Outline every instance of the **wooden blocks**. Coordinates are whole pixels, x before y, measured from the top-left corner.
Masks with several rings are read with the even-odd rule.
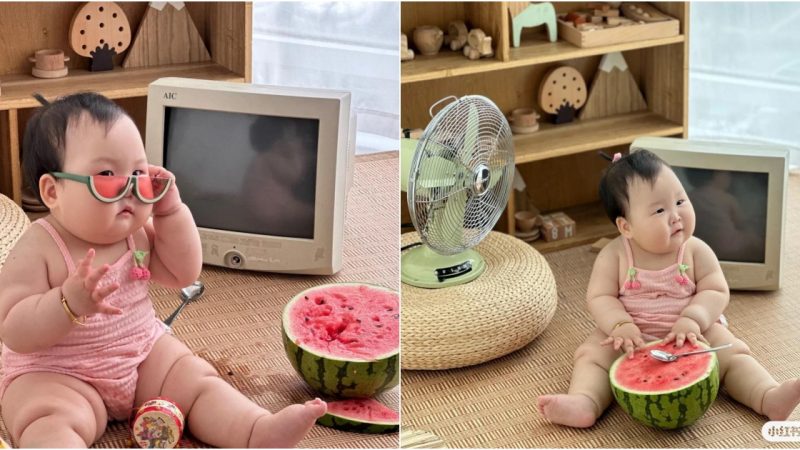
[[[463,54],[472,61],[483,57],[489,57],[493,56],[492,43],[492,38],[486,35],[484,31],[478,28],[474,28],[468,33],[467,44],[463,48]]]
[[[623,15],[634,21],[648,22],[658,22],[672,19],[673,18],[663,13],[651,4],[643,2],[626,2],[621,7]]]
[[[576,222],[563,212],[557,212],[551,214],[542,216],[541,234],[545,241],[549,242],[572,237],[576,234]]]
[[[175,2],[165,3],[153,2],[147,9],[137,32],[132,46],[122,65],[126,68],[149,67],[172,64],[209,61],[211,57],[195,25],[182,2]]]

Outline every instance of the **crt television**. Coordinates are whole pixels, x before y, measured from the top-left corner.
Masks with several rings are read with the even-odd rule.
[[[631,151],[646,149],[656,154],[668,163],[682,182],[696,213],[696,236],[708,244],[715,252],[730,288],[750,290],[779,290],[781,282],[789,156],[787,149],[753,144],[702,141],[667,138],[644,137],[635,140],[631,145]]]
[[[182,199],[190,209],[200,232],[204,263],[248,270],[321,275],[333,274],[341,269],[346,195],[352,175],[355,128],[350,109],[351,96],[348,92],[178,78],[162,78],[149,85],[147,105],[146,152],[151,163],[163,166],[175,175]]]

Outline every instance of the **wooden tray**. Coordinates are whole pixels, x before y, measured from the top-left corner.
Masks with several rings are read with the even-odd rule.
[[[580,31],[559,18],[558,23],[558,34],[560,38],[578,47],[584,48],[601,46],[629,42],[671,37],[679,35],[680,25],[680,20],[672,19],[664,21],[624,26],[587,31]]]

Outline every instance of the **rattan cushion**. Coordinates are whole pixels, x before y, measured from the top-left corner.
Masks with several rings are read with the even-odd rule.
[[[486,259],[487,269],[479,278],[467,284],[441,289],[424,289],[402,284],[401,364],[403,369],[449,369],[477,364],[503,356],[528,344],[546,328],[555,313],[557,301],[556,285],[552,271],[543,256],[527,243],[506,234],[492,232],[475,248]],[[402,246],[419,241],[417,233],[402,234]]]
[[[31,223],[23,210],[19,206],[6,196],[0,194],[0,268],[1,268],[9,252],[19,238]]]

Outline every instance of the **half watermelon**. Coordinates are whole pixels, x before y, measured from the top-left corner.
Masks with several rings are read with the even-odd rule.
[[[703,344],[695,346],[687,342],[680,348],[675,347],[674,343],[664,344],[660,341],[655,341],[636,351],[632,360],[625,355],[617,359],[609,370],[610,380],[613,394],[619,405],[635,419],[646,425],[663,429],[677,429],[692,424],[704,414],[716,398],[719,387],[719,365],[716,353],[706,353],[682,357],[673,362],[662,362],[651,357],[648,352],[653,349],[660,349],[675,354],[684,353],[708,347]]]
[[[327,402],[327,413],[317,420],[318,424],[344,431],[375,434],[382,433],[391,433],[399,430],[399,413],[372,399],[352,399],[348,400]]]
[[[373,396],[397,385],[399,381],[399,298],[396,292],[386,288],[365,284],[344,283],[324,285],[309,289],[298,294],[285,306],[282,322],[282,331],[285,351],[293,367],[313,389],[328,396],[365,398]]]

